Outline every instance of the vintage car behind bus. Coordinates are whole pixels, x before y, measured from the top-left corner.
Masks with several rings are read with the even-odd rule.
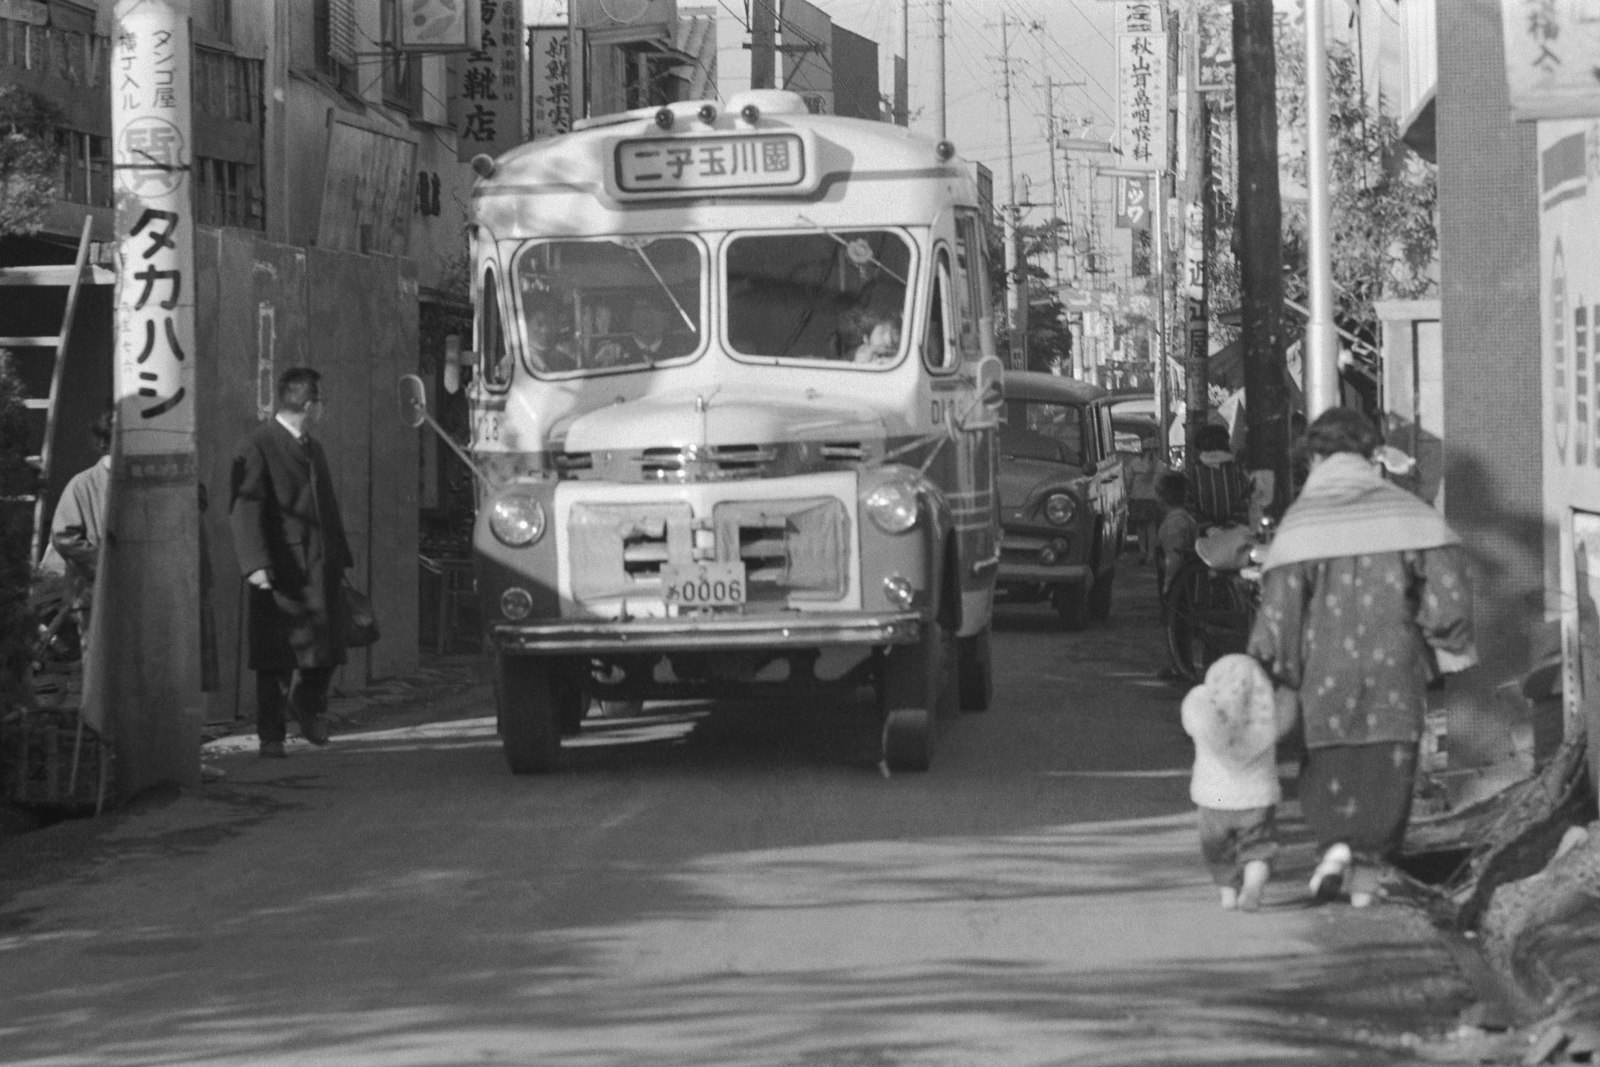
[[[1115,447],[1109,392],[1079,380],[1037,372],[1010,371],[1005,375],[1000,478],[1003,548],[999,578],[1000,593],[1012,601],[1050,601],[1067,629],[1082,629],[1091,619],[1103,621],[1110,615],[1117,560],[1128,523],[1125,481]]]
[[[893,125],[810,114],[796,94],[766,90],[715,103],[678,103],[590,120],[573,133],[477,160],[471,238],[475,319],[471,454],[481,485],[475,540],[476,583],[496,661],[499,730],[513,772],[543,772],[557,765],[563,737],[579,732],[589,701],[733,698],[847,699],[875,686],[887,766],[927,768],[940,713],[989,703],[991,602],[999,556],[995,471],[1001,371],[993,347],[982,210],[971,174],[952,149]]]

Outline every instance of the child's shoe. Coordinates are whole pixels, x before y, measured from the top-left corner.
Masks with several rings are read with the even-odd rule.
[[[1310,879],[1309,888],[1315,898],[1322,901],[1330,901],[1336,899],[1342,888],[1352,860],[1352,855],[1348,846],[1341,842],[1329,847]]]
[[[1243,883],[1238,895],[1237,905],[1240,911],[1254,912],[1261,906],[1262,894],[1270,876],[1270,866],[1263,860],[1252,860],[1245,864],[1243,872]]]
[[[1238,907],[1239,891],[1233,887],[1229,886],[1220,887],[1220,905],[1223,910],[1234,910]]]

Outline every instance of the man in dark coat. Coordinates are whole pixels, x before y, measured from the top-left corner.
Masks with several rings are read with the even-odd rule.
[[[249,588],[249,665],[257,677],[257,720],[261,757],[283,758],[287,708],[292,707],[307,741],[321,746],[329,740],[324,714],[333,670],[346,660],[336,616],[343,573],[353,563],[323,449],[307,432],[321,415],[320,374],[311,368],[287,369],[278,382],[276,414],[245,438],[234,458],[231,477],[230,523],[236,554]]]

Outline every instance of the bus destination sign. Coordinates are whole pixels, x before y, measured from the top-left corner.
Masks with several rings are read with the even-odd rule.
[[[626,139],[615,144],[615,183],[620,192],[637,194],[688,193],[777,188],[791,189],[804,183],[806,172],[805,144],[800,136],[791,133],[683,138]]]

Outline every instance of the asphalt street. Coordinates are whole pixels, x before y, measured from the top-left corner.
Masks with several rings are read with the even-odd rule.
[[[1162,661],[1152,577],[1126,560],[1110,624],[1066,635],[1046,607],[1003,608],[996,639],[997,707],[946,722],[931,772],[886,777],[877,770],[877,727],[868,703],[590,720],[559,775],[516,778],[506,770],[494,732],[489,675],[473,657],[454,660],[425,698],[359,706],[322,750],[294,741],[288,761],[258,760],[249,735],[214,743],[206,758],[227,772],[222,781],[106,815],[0,841],[0,1063],[36,1065],[438,1065],[905,1067],[1153,1064],[1402,1063],[1431,1058],[1472,996],[1448,953],[1414,910],[1312,905],[1304,886],[1313,858],[1292,800],[1283,808],[1286,848],[1261,913],[1223,913],[1200,860],[1186,788],[1191,751],[1176,718],[1180,692],[1153,677]]]

